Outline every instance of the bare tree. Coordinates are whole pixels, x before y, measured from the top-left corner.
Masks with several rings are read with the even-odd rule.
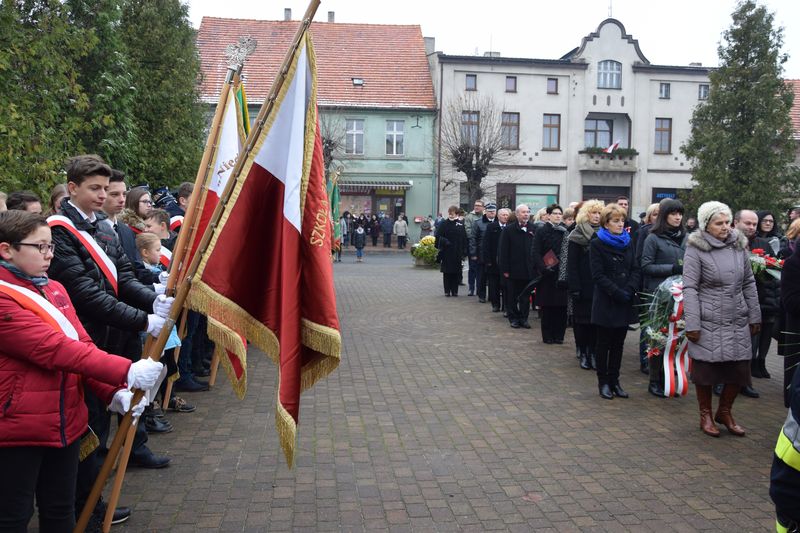
[[[342,153],[345,141],[345,133],[341,117],[332,114],[320,113],[319,118],[322,141],[323,156],[325,173],[326,177],[328,177],[335,160],[339,159]]]
[[[502,111],[491,97],[480,97],[469,94],[452,101],[443,113],[442,124],[441,143],[443,152],[457,171],[465,175],[470,204],[484,196],[485,191],[481,184],[484,177],[488,175],[491,164],[500,162],[504,144],[502,121]],[[458,182],[451,179],[443,182],[442,191]]]

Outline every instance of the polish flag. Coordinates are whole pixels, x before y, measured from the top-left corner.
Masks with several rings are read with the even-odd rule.
[[[261,126],[254,127],[256,137],[249,142],[242,168],[191,289],[191,306],[233,330],[242,332],[248,340],[263,351],[277,364],[279,373],[276,424],[287,462],[293,464],[301,393],[334,370],[340,362],[341,343],[330,256],[331,228],[316,100],[317,91],[316,64],[310,36],[304,33],[290,63],[285,80]]]
[[[617,141],[602,151],[605,153],[610,154],[614,152],[619,146],[620,142],[618,139]]]

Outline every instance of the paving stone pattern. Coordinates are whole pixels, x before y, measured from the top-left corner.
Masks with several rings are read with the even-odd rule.
[[[699,432],[695,395],[679,399],[657,399],[646,393],[646,377],[638,372],[635,332],[629,333],[621,379],[631,399],[600,400],[594,373],[579,369],[572,345],[543,346],[535,320],[533,330],[511,330],[503,318],[472,297],[444,298],[439,271],[411,267],[408,255],[368,255],[361,265],[350,255],[334,267],[344,346],[340,369],[303,396],[296,468],[286,468],[274,427],[276,369],[260,352],[249,352],[249,389],[245,400],[239,402],[223,379],[213,391],[185,396],[199,406],[194,414],[170,414],[174,433],[149,437],[153,450],[171,455],[172,467],[159,471],[130,470],[121,503],[134,508],[131,520],[113,531],[370,531],[767,531],[774,525],[768,486],[772,449],[785,414],[778,379],[755,380],[762,399],[738,398],[733,411],[749,435],[712,439]],[[770,357],[769,369],[778,376],[778,358]]]

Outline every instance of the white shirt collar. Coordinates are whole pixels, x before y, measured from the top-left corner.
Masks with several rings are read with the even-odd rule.
[[[75,208],[82,217],[85,221],[86,220],[91,223],[95,222],[96,218],[97,218],[95,213],[93,211],[89,216],[85,213],[76,205],[70,200],[68,200],[68,203]]]

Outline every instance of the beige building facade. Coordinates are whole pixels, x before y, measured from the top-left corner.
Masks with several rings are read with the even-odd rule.
[[[479,56],[456,56],[435,52],[431,38],[426,41],[439,114],[436,160],[440,212],[453,203],[468,207],[464,174],[455,172],[442,143],[443,122],[453,118],[449,110],[470,106],[477,109],[462,109],[462,128],[481,118],[481,108],[495,106],[503,137],[503,149],[483,182],[485,197],[507,207],[527,202],[534,210],[553,202],[567,203],[590,198],[613,200],[622,194],[630,197],[634,215],[653,202],[691,188],[691,167],[679,148],[690,136],[690,122],[694,108],[709,95],[708,68],[695,64],[684,66],[651,65],[637,42],[617,19],[607,19],[592,33],[583,38],[579,46],[559,59],[505,58],[496,53]],[[610,155],[601,152],[615,143],[620,143]]]

